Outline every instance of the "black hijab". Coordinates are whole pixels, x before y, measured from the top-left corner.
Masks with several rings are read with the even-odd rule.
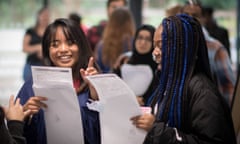
[[[150,66],[153,72],[156,70],[157,66],[156,62],[154,61],[153,61],[152,57],[152,53],[154,49],[153,42],[153,40],[155,29],[154,27],[150,25],[145,24],[141,26],[137,29],[137,30],[134,37],[133,44],[132,55],[129,60],[128,63],[131,64],[135,65],[140,64],[145,64]],[[139,52],[136,50],[135,43],[140,31],[143,31],[141,30],[145,30],[150,32],[151,36],[152,43],[151,48],[151,49],[148,53],[144,54],[137,53]]]

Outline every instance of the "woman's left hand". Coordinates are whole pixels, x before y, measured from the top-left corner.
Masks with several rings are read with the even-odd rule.
[[[5,115],[8,120],[14,120],[23,121],[25,118],[26,117],[30,115],[31,111],[29,110],[24,111],[23,107],[20,103],[20,99],[18,97],[15,102],[14,100],[14,96],[12,95],[9,100],[9,106],[4,108]]]
[[[155,116],[151,114],[147,113],[142,114],[144,115],[138,116],[131,118],[133,124],[138,128],[144,129],[145,131],[149,131],[152,127],[155,120]]]
[[[88,84],[90,91],[91,98],[94,100],[98,100],[98,96],[96,91],[95,89],[86,78],[86,76],[89,76],[98,74],[98,72],[96,68],[94,66],[94,58],[92,57],[91,56],[88,63],[88,67],[84,70],[85,69],[80,69],[80,73],[85,83]]]

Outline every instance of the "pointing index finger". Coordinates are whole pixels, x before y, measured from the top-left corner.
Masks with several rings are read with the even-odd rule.
[[[94,61],[93,57],[91,57],[89,58],[88,67],[93,67],[94,63]]]

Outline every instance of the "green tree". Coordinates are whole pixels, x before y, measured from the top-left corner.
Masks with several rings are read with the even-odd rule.
[[[227,2],[224,0],[198,0],[204,5],[212,6],[217,9],[222,9],[224,10],[236,8],[236,6],[237,0],[228,0]],[[176,3],[183,4],[187,1],[189,0],[149,0],[149,5],[152,7],[159,8],[163,8],[172,3]]]
[[[201,5],[206,5],[211,6],[217,9],[222,9],[224,10],[236,8],[236,6],[237,0],[228,0],[227,2],[224,0],[198,0],[203,4]],[[188,0],[170,0],[172,1],[182,3],[184,3]]]

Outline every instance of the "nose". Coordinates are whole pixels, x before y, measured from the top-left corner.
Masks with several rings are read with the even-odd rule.
[[[139,41],[142,43],[147,43],[147,40],[144,38]]]
[[[148,43],[146,39],[141,39],[137,42],[139,42],[139,45],[146,45]]]
[[[67,51],[68,50],[68,46],[64,43],[62,43],[60,49],[62,51]]]

